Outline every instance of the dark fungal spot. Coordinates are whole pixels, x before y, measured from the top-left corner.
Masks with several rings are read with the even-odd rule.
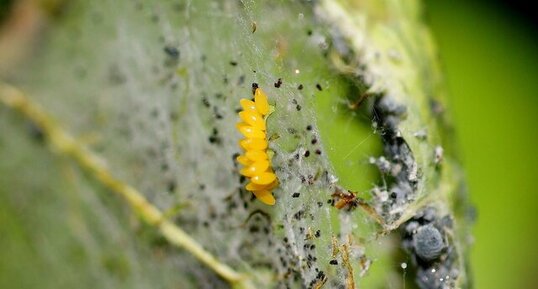
[[[164,171],[168,171],[169,169],[169,167],[167,163],[162,163],[161,166],[161,170]]]
[[[256,233],[260,231],[259,227],[255,225],[253,225],[249,228],[249,232],[254,233]]]
[[[208,138],[208,139],[210,143],[220,145],[222,143],[222,139],[219,136],[213,135]]]
[[[320,230],[317,230],[315,233],[315,237],[318,238],[322,235],[321,234]]]
[[[310,156],[310,152],[308,149],[304,154],[305,157],[309,157]]]
[[[303,89],[303,85],[302,84],[298,84],[300,85],[296,88],[299,90],[302,90]]]
[[[305,212],[302,210],[300,210],[294,214],[293,217],[293,218],[297,220],[301,220],[303,217]],[[304,228],[303,229],[302,227],[299,228],[301,232],[301,228],[302,228],[303,232],[304,230]]]
[[[238,63],[235,61],[231,61],[228,63],[232,66],[237,66]]]
[[[215,118],[217,119],[221,119],[223,118],[222,114],[218,111],[218,107],[216,106],[214,106],[213,109]]]
[[[280,87],[282,84],[282,79],[280,78],[278,78],[277,82],[274,83],[274,87],[276,88],[280,88]]]
[[[321,155],[321,150],[320,149],[316,149],[315,153],[318,155]]]
[[[27,130],[31,137],[36,141],[40,143],[44,142],[45,138],[45,135],[41,127],[37,126],[35,123],[31,122],[27,122]]]
[[[203,96],[205,97],[202,97],[202,102],[205,107],[209,108],[210,106],[210,104],[207,98],[208,97]]]
[[[315,138],[314,137],[311,141],[311,144],[314,145],[317,143],[317,139]]]
[[[301,109],[301,106],[300,105],[296,105],[297,112],[298,111],[302,110]]]
[[[320,84],[318,84],[320,83],[316,84],[316,88],[320,91],[322,91],[322,88]]]
[[[170,181],[167,186],[168,192],[172,193],[173,192],[175,191],[176,186],[176,182],[174,181]]]
[[[300,193],[296,192],[294,193],[293,193],[292,197],[294,198],[298,198],[300,195]]]
[[[307,35],[310,36],[313,34],[313,31],[310,29],[307,30]]]
[[[334,265],[338,265],[338,261],[334,259],[332,260],[330,260],[329,264]]]
[[[165,46],[163,49],[167,56],[175,60],[179,59],[180,55],[180,53],[179,49],[173,46]]]
[[[306,129],[307,131],[311,131],[312,130],[312,126],[311,125],[307,125]]]

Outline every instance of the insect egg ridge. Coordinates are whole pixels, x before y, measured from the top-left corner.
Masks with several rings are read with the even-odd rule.
[[[240,102],[242,109],[239,113],[241,122],[237,124],[237,128],[245,138],[238,142],[244,153],[236,158],[236,161],[243,166],[239,173],[247,178],[251,181],[244,187],[249,191],[253,193],[258,200],[268,205],[274,205],[276,201],[271,191],[279,184],[276,176],[272,169],[271,161],[267,153],[268,142],[266,131],[266,118],[270,111],[267,96],[256,84],[253,84],[254,101],[246,99],[241,99]]]

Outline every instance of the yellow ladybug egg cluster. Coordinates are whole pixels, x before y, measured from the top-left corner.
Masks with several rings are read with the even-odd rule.
[[[254,96],[254,101],[246,99],[241,99],[240,103],[243,110],[238,114],[242,121],[237,124],[237,129],[246,137],[239,142],[244,154],[237,157],[237,162],[244,166],[239,173],[247,178],[251,181],[245,186],[247,190],[252,192],[260,201],[268,205],[275,205],[275,199],[271,192],[276,187],[277,183],[276,175],[272,170],[267,150],[268,144],[266,132],[266,122],[265,117],[269,112],[269,106],[267,97],[262,90],[253,85],[255,89]]]

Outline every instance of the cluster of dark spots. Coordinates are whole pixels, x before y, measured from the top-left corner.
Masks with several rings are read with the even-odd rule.
[[[31,138],[39,143],[43,143],[45,139],[45,135],[41,127],[37,126],[34,122],[26,122],[26,128]]]
[[[292,194],[293,199],[294,198],[298,198],[300,195],[300,193],[296,192]]]
[[[208,108],[210,107],[210,103],[206,96],[203,96],[202,98],[202,102],[205,107]]]
[[[276,88],[280,88],[282,84],[283,83],[281,78],[278,78],[277,82],[274,83],[274,87]]]
[[[301,105],[297,104],[296,106],[296,110],[299,111],[302,109]]]
[[[302,90],[304,86],[302,85],[304,84],[299,84],[297,88],[298,90]]]
[[[219,112],[219,110],[217,106],[214,106],[213,109],[213,113],[216,119],[223,119],[223,115]]]
[[[239,63],[235,61],[231,61],[228,63],[232,66],[237,66],[238,64]]]
[[[293,217],[293,218],[297,220],[301,220],[304,216],[305,214],[304,210],[300,210],[294,214]],[[304,231],[304,228],[303,229]]]
[[[219,135],[217,128],[213,128],[212,133],[209,137],[208,139],[211,144],[221,145],[222,143],[222,139]]]
[[[322,88],[320,84],[318,84],[320,83],[316,84],[316,88],[320,91],[322,91]]]
[[[315,233],[315,237],[318,238],[321,236],[321,231],[319,230],[318,229]]]
[[[168,192],[171,193],[175,192],[176,187],[177,185],[175,180],[172,180],[168,182],[167,187]]]
[[[335,259],[331,260],[329,262],[330,265],[338,265],[338,261]]]
[[[415,281],[420,289],[454,288],[459,273],[457,252],[452,245],[449,232],[452,228],[453,223],[452,218],[448,215],[441,217],[437,215],[437,211],[432,207],[428,207],[419,211],[412,219],[408,221],[401,227],[402,237],[402,246],[411,258],[411,263],[416,269]]]
[[[169,170],[169,166],[168,163],[165,162],[161,164],[161,171],[167,171]]]
[[[178,60],[180,56],[180,52],[178,48],[173,46],[168,45],[164,47],[163,50],[168,57],[174,60]]]
[[[323,206],[323,202],[319,201],[317,203],[318,207],[322,208],[321,207]]]

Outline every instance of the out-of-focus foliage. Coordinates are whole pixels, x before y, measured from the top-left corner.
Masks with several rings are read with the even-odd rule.
[[[535,24],[493,1],[426,1],[427,14],[440,49],[451,93],[451,106],[468,181],[471,198],[477,209],[478,216],[474,231],[475,242],[471,255],[471,262],[477,288],[499,289],[514,288],[536,288],[538,284],[536,259],[538,259],[538,225],[538,196],[536,186],[538,155],[534,150],[538,147],[538,39]]]

